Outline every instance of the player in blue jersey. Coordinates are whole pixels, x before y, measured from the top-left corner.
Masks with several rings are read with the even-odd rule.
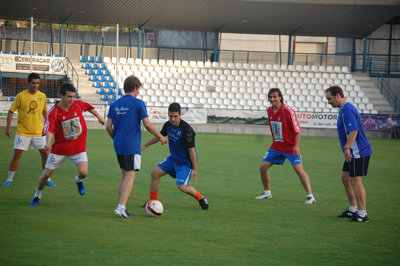
[[[160,133],[164,136],[168,136],[169,148],[171,155],[157,165],[153,170],[151,174],[150,200],[157,200],[160,186],[160,178],[165,175],[168,174],[176,179],[177,188],[181,191],[188,194],[197,199],[202,209],[207,210],[209,209],[209,205],[207,199],[202,195],[192,186],[187,185],[192,176],[197,183],[197,159],[195,147],[195,133],[193,129],[188,123],[181,119],[181,106],[177,103],[171,103],[168,109],[169,122],[168,120],[164,125]],[[156,137],[155,137],[142,146],[142,152],[151,145],[156,143],[160,140]]]
[[[118,205],[115,210],[115,214],[123,218],[128,218],[129,212],[126,208],[126,204],[128,200],[133,187],[136,171],[140,171],[141,161],[141,120],[147,130],[155,136],[163,144],[167,144],[167,139],[157,131],[149,120],[145,103],[141,100],[136,98],[142,85],[139,79],[133,75],[126,78],[124,82],[124,89],[125,95],[110,105],[109,111],[107,117],[106,128],[113,141],[115,150],[122,173],[122,178],[119,187],[119,192]]]
[[[342,218],[350,218],[354,222],[368,222],[369,220],[366,210],[366,193],[362,181],[362,177],[367,175],[370,157],[372,154],[372,148],[365,134],[363,124],[359,113],[355,106],[348,102],[347,103],[342,90],[339,86],[332,86],[325,91],[328,102],[331,106],[340,108],[337,124],[337,129],[340,142],[345,158],[341,178],[345,188],[349,203],[349,208],[337,217]]]

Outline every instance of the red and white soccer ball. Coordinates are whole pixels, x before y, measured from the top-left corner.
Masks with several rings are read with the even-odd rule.
[[[157,200],[151,200],[146,204],[145,209],[146,213],[148,216],[155,217],[161,216],[163,212],[163,206],[161,202]]]

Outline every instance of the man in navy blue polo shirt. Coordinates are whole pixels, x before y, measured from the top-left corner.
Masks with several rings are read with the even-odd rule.
[[[150,200],[157,200],[160,186],[160,178],[165,175],[168,174],[176,179],[177,188],[181,191],[188,194],[197,199],[202,209],[206,210],[210,208],[207,199],[202,195],[192,186],[188,185],[190,178],[193,176],[195,182],[197,182],[197,159],[195,147],[195,133],[193,129],[188,123],[181,119],[181,106],[177,103],[171,103],[168,109],[169,122],[168,120],[164,125],[160,133],[164,136],[168,136],[169,147],[171,155],[157,165],[153,170],[151,174]],[[154,137],[141,147],[143,151],[149,146],[159,141],[158,137]]]
[[[344,154],[345,160],[341,176],[349,202],[349,208],[337,217],[342,218],[350,218],[354,222],[368,222],[369,220],[366,210],[366,193],[362,181],[362,177],[367,175],[370,157],[372,154],[372,148],[365,134],[363,124],[359,113],[355,106],[348,102],[347,103],[342,90],[339,86],[332,86],[326,90],[326,97],[330,106],[340,108],[337,124],[337,129],[341,146]]]

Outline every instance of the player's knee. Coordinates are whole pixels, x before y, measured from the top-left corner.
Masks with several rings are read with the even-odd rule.
[[[78,176],[81,178],[85,178],[87,176],[88,172],[88,170],[82,170],[81,172],[80,170]]]
[[[156,168],[152,170],[151,174],[151,178],[154,179],[160,178],[160,176]]]

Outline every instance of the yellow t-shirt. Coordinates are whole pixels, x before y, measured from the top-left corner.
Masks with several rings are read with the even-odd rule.
[[[34,137],[42,135],[43,126],[43,122],[42,115],[43,111],[47,111],[47,103],[46,96],[43,92],[38,91],[34,94],[29,93],[28,89],[18,93],[12,105],[9,110],[13,112],[18,111],[17,130],[16,134],[25,136]]]

